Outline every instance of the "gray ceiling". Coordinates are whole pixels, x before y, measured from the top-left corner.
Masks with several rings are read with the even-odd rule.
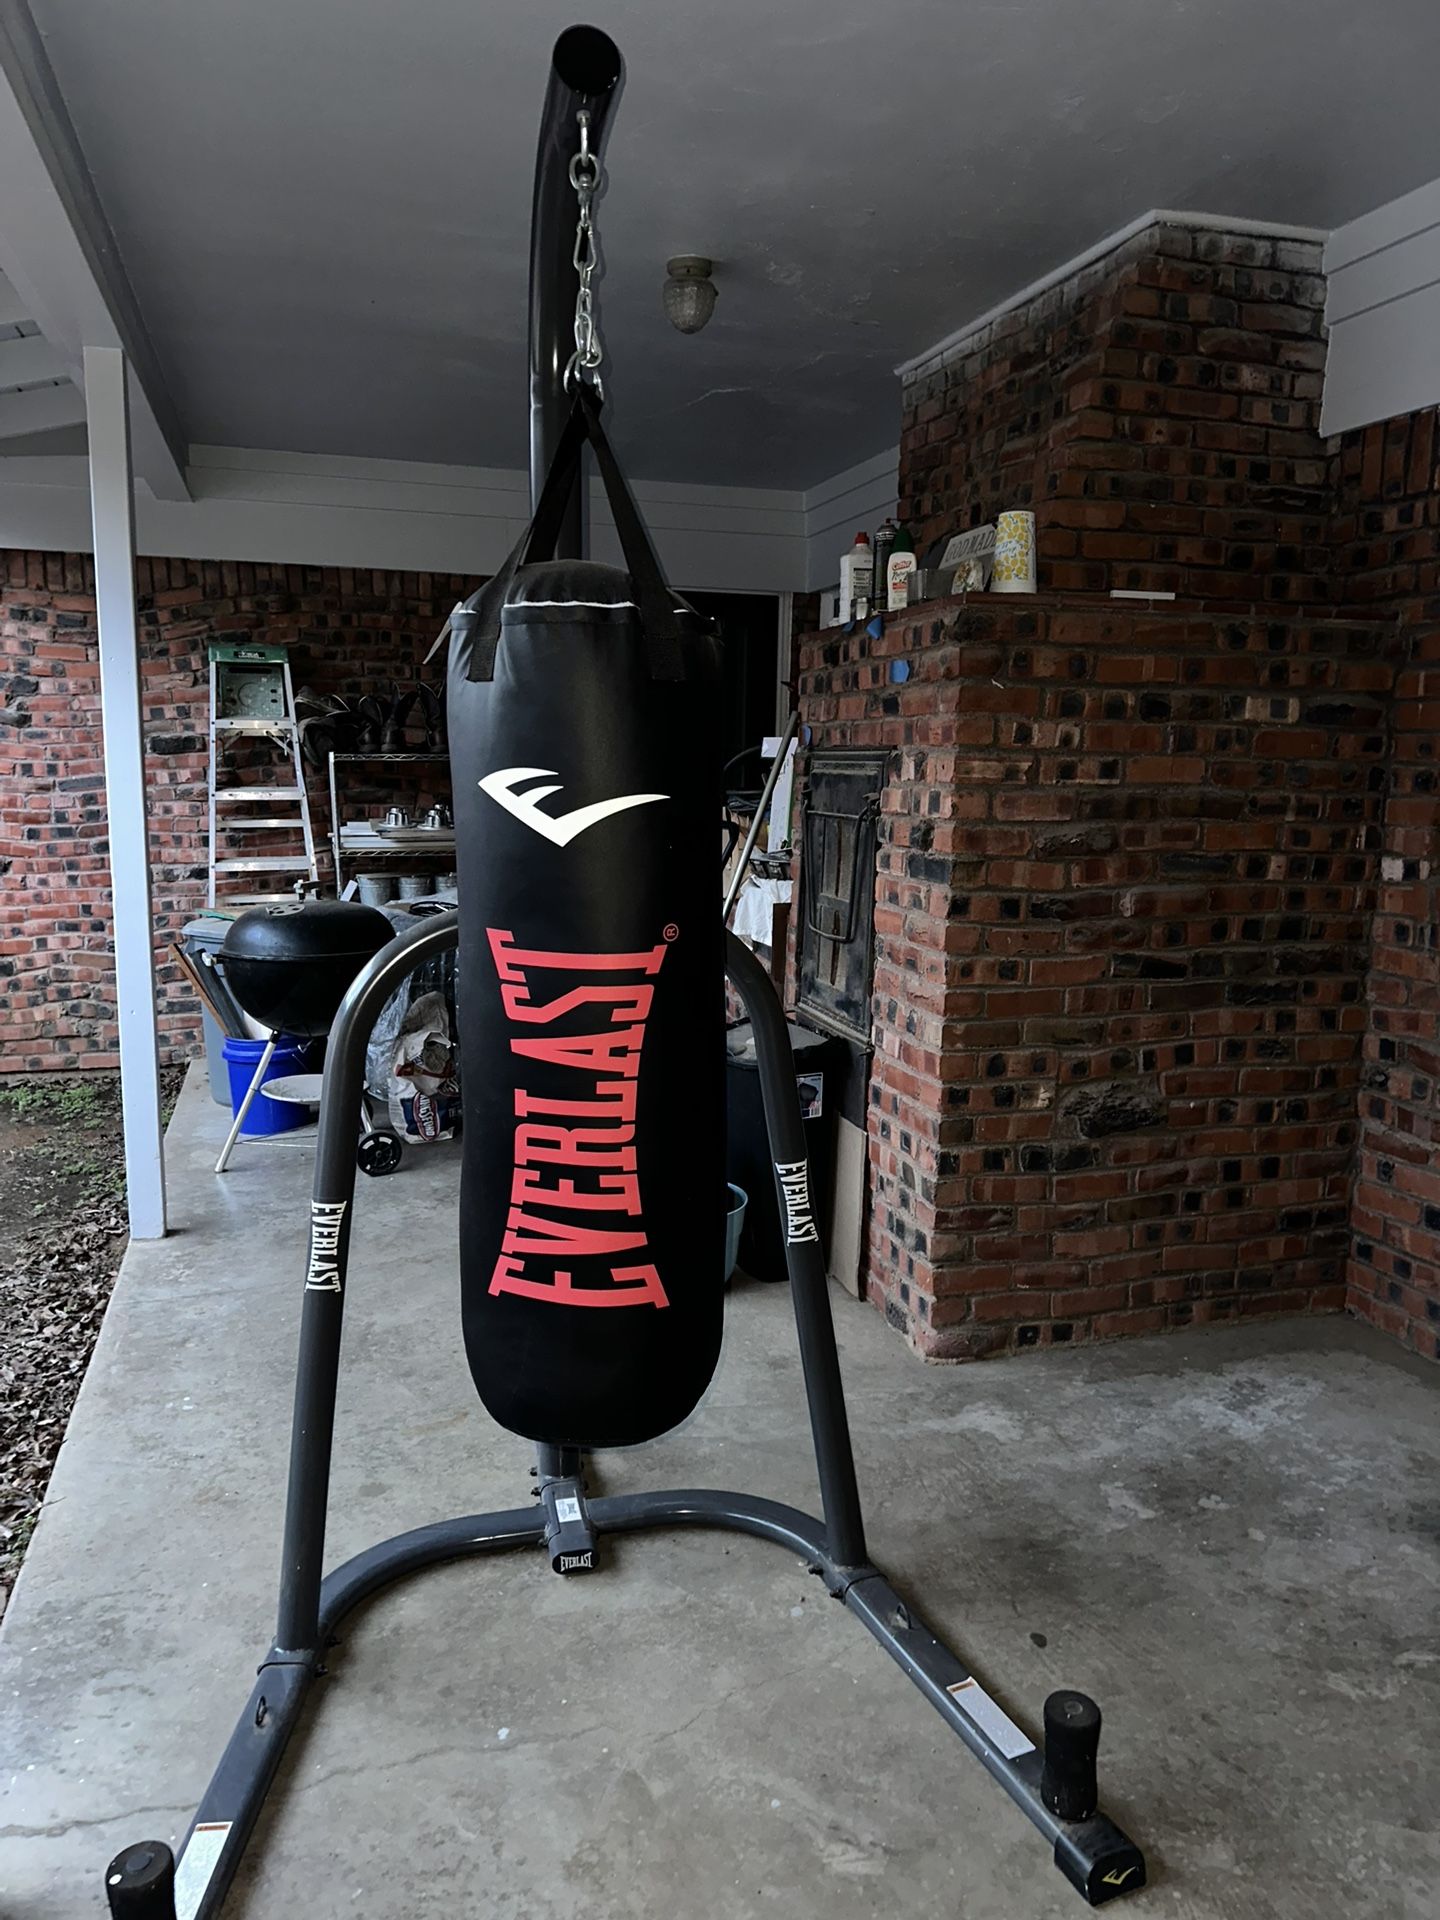
[[[502,466],[525,464],[526,231],[538,111],[554,34],[579,16],[612,32],[628,62],[609,147],[602,304],[616,435],[637,477],[788,487],[805,485],[894,441],[898,427],[892,366],[1149,207],[1170,206],[1330,227],[1440,174],[1440,3],[1424,0],[885,0],[480,0],[33,0],[33,10],[191,441]],[[707,331],[686,339],[664,322],[658,297],[666,257],[693,250],[715,257],[721,303]]]

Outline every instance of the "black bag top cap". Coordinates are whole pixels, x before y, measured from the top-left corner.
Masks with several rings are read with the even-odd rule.
[[[641,517],[600,424],[598,402],[587,388],[579,389],[531,521],[497,574],[451,615],[451,627],[462,644],[469,642],[468,680],[493,679],[495,654],[505,625],[512,619],[606,619],[606,609],[615,608],[615,616],[640,623],[653,680],[684,681],[696,667],[681,645],[682,634],[710,632],[712,625],[669,588]],[[593,449],[625,560],[624,570],[579,560],[557,561],[552,557],[564,506],[580,476],[582,452],[587,440]]]
[[[626,569],[591,560],[546,560],[519,566],[509,578],[507,597],[497,609],[502,628],[519,622],[607,624],[608,617],[629,617],[642,613],[632,576]],[[712,624],[676,599],[672,608],[681,632],[707,633]],[[498,576],[474,597],[483,623],[491,589],[499,585]]]

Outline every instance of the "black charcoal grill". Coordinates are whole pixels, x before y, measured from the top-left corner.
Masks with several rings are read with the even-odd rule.
[[[361,904],[331,900],[260,907],[244,914],[231,925],[221,945],[218,964],[231,993],[244,1012],[267,1029],[270,1037],[215,1167],[223,1174],[249,1108],[260,1088],[281,1034],[312,1040],[326,1036],[342,1002],[358,972],[394,937],[390,921],[381,912]],[[389,1128],[367,1129],[357,1149],[361,1169],[372,1174],[389,1173],[399,1164],[403,1144]]]
[[[314,901],[302,905],[280,904],[255,909],[239,917],[228,929],[220,950],[223,975],[243,1010],[270,1031],[310,1039],[324,1038],[355,975],[394,937],[390,921],[373,907],[338,901]]]

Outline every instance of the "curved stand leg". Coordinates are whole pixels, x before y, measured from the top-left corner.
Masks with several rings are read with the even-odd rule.
[[[537,1457],[541,1502],[530,1508],[440,1522],[380,1543],[321,1578],[335,1402],[355,1176],[354,1125],[370,1028],[391,992],[412,969],[458,943],[455,916],[446,914],[395,940],[357,977],[332,1028],[320,1117],[301,1330],[276,1637],[190,1829],[176,1878],[176,1920],[210,1920],[217,1913],[333,1634],[352,1608],[387,1585],[433,1564],[516,1546],[548,1545],[553,1565],[564,1556],[565,1527],[577,1523],[560,1501],[577,1502],[591,1537],[646,1528],[719,1527],[770,1540],[802,1558],[879,1642],[1053,1846],[1056,1863],[1092,1905],[1144,1885],[1144,1856],[1114,1824],[1089,1806],[1094,1744],[1081,1754],[1076,1725],[1094,1705],[1076,1694],[1051,1697],[1065,1703],[1067,1751],[1048,1770],[1036,1746],[868,1560],[823,1257],[809,1202],[807,1155],[783,1013],[765,971],[733,934],[727,936],[727,968],[754,1026],[766,1118],[786,1234],[786,1253],[822,1501],[823,1521],[761,1497],[709,1489],[585,1498],[578,1451],[542,1446]]]
[[[856,1567],[865,1561],[864,1532],[833,1323],[824,1256],[809,1197],[808,1156],[784,1014],[768,974],[737,935],[726,934],[726,972],[742,1000],[754,1031],[763,1105],[786,1238],[786,1256],[828,1541],[837,1562]]]
[[[373,1024],[394,990],[419,966],[458,945],[457,915],[447,912],[397,937],[355,978],[333,1022],[328,1043],[317,1138],[283,1546],[277,1645],[302,1658],[319,1647],[318,1618],[346,1275],[356,1177],[354,1114],[361,1109],[367,1044]]]

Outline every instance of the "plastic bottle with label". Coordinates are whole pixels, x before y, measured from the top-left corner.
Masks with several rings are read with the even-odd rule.
[[[862,530],[856,534],[853,546],[842,558],[840,581],[840,619],[844,623],[868,618],[873,598],[873,557],[868,534]]]
[[[897,530],[896,521],[887,517],[878,529],[873,540],[875,590],[873,596],[877,607],[885,607],[888,559],[893,548]]]
[[[885,604],[888,611],[903,611],[907,605],[909,580],[916,567],[917,561],[911,534],[905,526],[896,528],[894,542],[887,560],[885,585],[886,595]]]

